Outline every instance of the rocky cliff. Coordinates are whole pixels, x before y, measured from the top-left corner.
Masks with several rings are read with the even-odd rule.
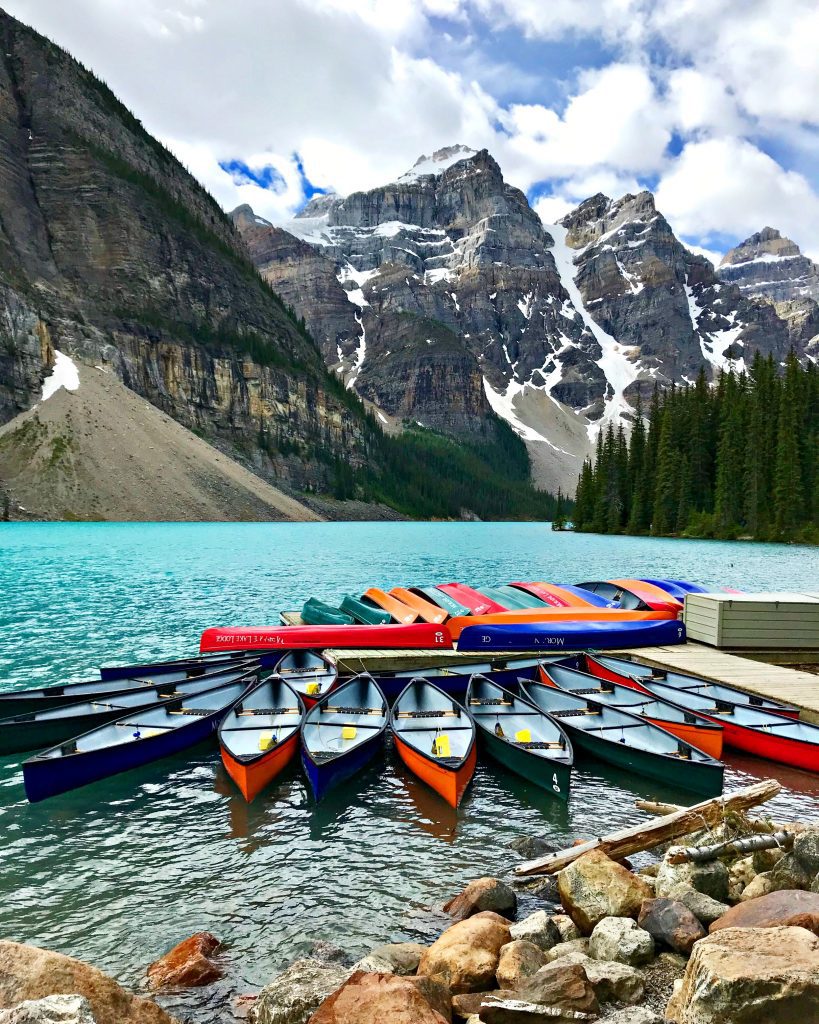
[[[802,254],[798,245],[773,228],[765,227],[728,252],[721,261],[718,271],[720,280],[735,284],[743,294],[763,297],[776,301],[787,301],[804,298],[819,300],[819,266]]]
[[[484,431],[489,408],[507,420],[528,444],[539,482],[572,489],[580,466],[601,422],[630,420],[637,388],[693,380],[703,364],[712,375],[729,366],[743,368],[750,353],[759,350],[783,358],[791,344],[803,347],[812,323],[809,309],[799,318],[719,277],[710,262],[688,250],[676,237],[648,191],[615,200],[596,194],[556,225],[543,225],[521,193],[504,182],[500,168],[488,152],[453,146],[424,157],[396,181],[362,193],[317,196],[293,221],[273,227],[244,206],[232,214],[258,268],[304,319],[321,346],[328,365],[384,416],[416,420],[461,435]]]
[[[327,373],[319,352],[253,267],[239,233],[214,201],[103,85],[62,50],[0,11],[0,423],[32,405],[57,348],[112,370],[129,387],[185,425],[223,445],[251,456],[259,472],[299,488],[321,488],[327,484],[328,464],[336,455],[353,464],[364,462],[367,426],[357,405]]]

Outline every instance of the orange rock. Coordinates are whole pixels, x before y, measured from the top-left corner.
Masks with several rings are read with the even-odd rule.
[[[200,987],[211,983],[221,977],[224,971],[209,958],[220,946],[219,940],[209,932],[199,932],[180,943],[164,956],[149,966],[147,973],[149,983],[152,988],[177,988]]]
[[[431,1007],[417,985],[409,978],[388,974],[376,974],[357,971],[338,989],[323,1002],[309,1019],[308,1024],[401,1024],[448,1024],[447,1019]]]
[[[819,893],[807,892],[800,890],[780,890],[739,903],[711,924],[709,930],[712,933],[728,928],[740,928],[788,926],[802,927],[819,936]]]
[[[494,986],[501,948],[511,941],[508,921],[493,912],[485,911],[457,923],[446,929],[431,947],[422,955],[418,970],[419,975],[441,976],[448,981],[453,994],[484,991]]]

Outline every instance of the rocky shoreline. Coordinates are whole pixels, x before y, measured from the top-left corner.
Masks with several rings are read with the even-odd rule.
[[[748,855],[735,851],[712,857],[708,848],[754,833],[773,832],[774,827],[739,815],[687,838],[686,846],[706,849],[702,862],[681,859],[680,846],[665,847],[661,858],[637,867],[594,850],[583,853],[554,877],[520,878],[511,885],[498,878],[478,878],[442,907],[452,921],[431,945],[403,942],[377,946],[354,964],[337,946],[318,941],[309,956],[294,961],[255,996],[241,997],[223,1020],[247,1018],[251,1024],[541,1024],[558,1021],[605,1021],[614,1024],[781,1024],[819,1020],[819,824],[791,826],[785,848],[758,849]],[[151,999],[132,995],[96,969],[64,955],[0,940],[0,1024],[175,1024],[175,1019]],[[147,968],[146,985],[156,993],[209,985],[223,975],[217,937],[199,932]],[[553,852],[540,840],[522,836],[511,845],[521,858]],[[518,920],[519,893],[543,906]]]

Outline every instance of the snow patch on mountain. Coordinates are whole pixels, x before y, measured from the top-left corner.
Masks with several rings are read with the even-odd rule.
[[[42,388],[41,401],[46,401],[54,395],[61,387],[69,391],[77,391],[80,385],[79,373],[76,365],[70,357],[55,349],[55,362],[51,373],[43,382]]]
[[[521,419],[515,407],[515,400],[532,386],[512,379],[504,392],[496,391],[484,376],[483,381],[485,394],[492,409],[500,418],[507,422],[518,435],[525,441],[543,443],[556,452],[573,457],[573,454],[557,446],[547,437],[537,431]]]
[[[468,159],[476,155],[476,151],[463,145],[454,145],[434,152],[429,156],[421,156],[410,170],[406,172],[395,180],[399,183],[410,183],[426,176],[437,175],[460,161]]]

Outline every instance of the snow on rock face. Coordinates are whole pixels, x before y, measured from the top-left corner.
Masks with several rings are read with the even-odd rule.
[[[438,174],[462,160],[468,159],[475,155],[477,151],[462,145],[455,145],[433,152],[431,156],[421,156],[410,170],[398,177],[397,183],[406,183],[416,181],[421,177]]]
[[[45,401],[50,398],[62,387],[69,391],[77,391],[80,385],[79,374],[76,365],[70,357],[59,351],[55,351],[55,362],[51,374],[43,381],[41,401]]]

